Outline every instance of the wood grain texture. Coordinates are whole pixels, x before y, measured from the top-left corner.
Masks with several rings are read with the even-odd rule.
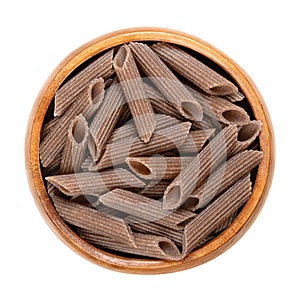
[[[258,215],[266,199],[271,183],[274,170],[275,150],[273,129],[266,105],[254,83],[242,68],[227,56],[209,44],[196,37],[180,32],[162,28],[133,28],[110,33],[93,40],[74,51],[54,70],[42,88],[33,106],[29,120],[27,130],[25,148],[25,156],[27,175],[32,194],[39,209],[45,220],[60,239],[76,252],[90,261],[100,266],[121,272],[140,274],[153,274],[168,273],[187,269],[204,263],[218,256],[234,244],[247,231]],[[57,89],[68,75],[78,66],[93,56],[111,47],[133,41],[164,41],[187,47],[203,55],[225,70],[234,80],[248,101],[253,112],[255,119],[262,120],[263,126],[259,138],[260,150],[264,152],[264,156],[259,168],[251,197],[234,222],[216,238],[189,254],[184,260],[176,261],[168,261],[145,259],[133,259],[119,256],[96,248],[85,242],[64,223],[56,211],[46,191],[42,177],[39,159],[39,147],[42,124],[49,105]]]

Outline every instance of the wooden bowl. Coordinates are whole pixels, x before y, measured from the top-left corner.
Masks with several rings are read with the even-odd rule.
[[[268,193],[273,175],[274,163],[274,142],[272,126],[266,106],[258,90],[253,82],[241,67],[217,49],[205,42],[193,36],[180,32],[167,29],[155,28],[135,28],[118,31],[104,35],[84,45],[73,52],[63,60],[50,76],[41,90],[33,106],[29,121],[27,130],[25,150],[27,175],[29,183],[33,196],[40,211],[46,221],[59,238],[75,251],[87,259],[103,267],[118,271],[130,273],[153,274],[173,272],[190,268],[204,263],[218,256],[230,247],[242,236],[255,220],[263,205]],[[203,55],[224,69],[235,81],[248,100],[255,118],[264,122],[259,139],[260,147],[264,154],[263,160],[259,166],[251,198],[246,204],[234,222],[224,231],[213,240],[191,253],[184,259],[180,261],[164,261],[160,260],[128,258],[116,255],[96,248],[84,241],[66,225],[57,213],[46,191],[42,177],[39,159],[39,146],[41,130],[44,118],[49,105],[57,89],[68,75],[77,67],[91,57],[111,47],[133,41],[164,41],[187,47]]]

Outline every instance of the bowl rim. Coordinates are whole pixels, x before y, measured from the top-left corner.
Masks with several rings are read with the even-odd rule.
[[[48,225],[61,240],[77,253],[96,264],[106,268],[122,272],[140,274],[157,274],[174,272],[194,267],[204,263],[218,256],[229,248],[240,239],[253,223],[261,210],[266,199],[271,183],[274,171],[275,155],[275,149],[273,129],[268,110],[260,93],[252,80],[242,68],[226,55],[208,43],[194,36],[175,30],[152,27],[139,27],[115,31],[101,36],[83,45],[71,53],[59,64],[46,81],[35,100],[28,122],[25,145],[25,160],[28,182],[37,206]],[[109,48],[132,41],[162,41],[177,44],[191,49],[207,57],[226,71],[236,82],[248,101],[255,117],[264,123],[259,138],[261,150],[265,153],[263,159],[259,166],[251,197],[233,223],[219,235],[199,249],[193,251],[185,258],[179,261],[167,261],[148,259],[135,259],[119,256],[96,248],[84,241],[67,226],[57,213],[46,191],[41,172],[39,160],[39,146],[41,129],[46,112],[55,92],[67,76],[82,63],[97,54]]]

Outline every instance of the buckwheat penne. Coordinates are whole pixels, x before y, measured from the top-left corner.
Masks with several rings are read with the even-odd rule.
[[[149,180],[153,180],[174,179],[181,171],[194,157],[171,157],[155,156],[150,157],[127,157],[126,162],[134,173],[140,177]]]
[[[79,194],[89,194],[93,193],[100,194],[107,192],[111,189],[116,188],[143,188],[146,184],[140,180],[128,171],[124,169],[119,168],[119,169],[116,168],[112,170],[108,170],[100,172],[88,172],[71,174],[57,175],[46,177],[45,179],[59,189],[63,193],[66,195],[71,196]]]
[[[155,199],[161,199],[163,196],[164,192],[169,184],[170,184],[170,181],[164,180],[160,180],[162,181],[153,181],[149,182],[145,188],[137,193],[147,197]]]
[[[88,124],[83,116],[81,114],[72,121],[70,125],[67,133],[66,140],[60,164],[59,173],[62,174],[67,174],[79,172],[81,170],[81,166],[84,160],[86,150],[87,146],[88,130]]]
[[[237,102],[242,101],[245,97],[242,93],[238,91],[239,92],[230,95],[226,95],[224,98],[229,101],[232,102]]]
[[[183,233],[181,229],[175,228],[168,228],[161,225],[157,224],[154,222],[149,222],[134,216],[127,216],[124,220],[125,222],[129,224],[130,228],[134,230],[136,232],[152,234],[160,236],[165,236],[165,237],[170,239],[176,243],[176,244],[181,246],[182,244],[183,237]]]
[[[248,148],[255,140],[258,137],[262,127],[262,122],[260,121],[250,121],[250,122],[238,128],[237,143],[236,147],[233,152],[233,154],[235,154],[244,150]]]
[[[129,45],[140,68],[149,78],[160,91],[169,101],[173,103],[183,116],[188,119],[201,121],[203,114],[202,106],[194,98],[191,94],[185,87],[149,46],[143,43],[131,42]]]
[[[90,82],[97,77],[101,77],[104,79],[108,78],[109,76],[113,74],[112,62],[113,56],[113,48],[102,55],[96,60],[90,64],[60,87],[57,91],[55,95],[55,106],[54,115],[59,116],[63,115],[67,110],[76,100],[76,96],[81,93]]]
[[[205,114],[209,116],[214,119],[215,119],[224,124],[232,125],[235,124],[241,126],[248,123],[250,120],[250,118],[246,111],[243,108],[220,97],[215,96],[211,95],[206,95],[195,90],[191,88],[189,89],[193,95],[201,104],[203,108]]]
[[[49,166],[44,168],[43,171],[43,175],[45,176],[49,176],[54,175],[58,173],[61,161],[62,153],[59,153],[53,160]]]
[[[140,74],[133,57],[130,49],[128,45],[121,46],[116,55],[113,62],[114,68],[121,85],[123,91],[140,138],[146,143],[150,140],[155,128],[156,122],[154,115],[154,112],[145,90],[144,84],[140,76]]]
[[[216,129],[208,129],[206,130],[200,130],[190,131],[188,136],[183,145],[178,148],[178,150],[180,154],[189,153],[198,153],[203,147],[206,141],[214,134],[215,130]]]
[[[94,161],[98,161],[101,157],[104,151],[106,143],[110,137],[117,122],[120,117],[125,111],[124,101],[124,96],[120,86],[116,79],[115,79],[109,88],[90,126],[90,134],[88,143],[89,149]]]
[[[237,210],[241,207],[247,202],[250,197],[251,193],[251,185],[250,176],[248,175],[237,182],[217,198],[196,216],[191,222],[186,225],[184,230],[183,247],[183,255],[185,256],[193,250],[203,240],[207,237],[213,232],[227,219]]]
[[[172,44],[164,43],[159,42],[151,46],[151,47],[168,66],[193,83],[204,91],[209,94],[218,95],[226,95],[236,93],[238,90],[236,86],[231,82],[197,59],[180,48]]]
[[[108,144],[104,153],[101,159],[97,165],[89,169],[92,170],[99,170],[113,166],[124,164],[127,157],[132,156],[147,156],[168,151],[180,147],[184,142],[188,134],[191,124],[192,123],[186,122],[171,126],[158,131],[151,137],[150,141],[146,144],[138,138],[133,139],[129,139],[116,143]]]
[[[183,206],[194,211],[200,208],[204,207],[215,197],[224,191],[241,178],[250,173],[250,171],[258,165],[261,161],[263,157],[263,153],[259,151],[247,150],[237,154],[229,159],[210,175],[206,181],[198,188],[193,192],[190,198]]]
[[[150,85],[146,83],[145,82],[145,87],[149,98],[153,108],[156,113],[165,114],[182,121],[186,120],[178,110],[175,105],[167,100],[166,99],[161,93]],[[194,128],[197,129],[208,129],[213,127],[211,122],[208,117],[208,116],[203,115],[203,117],[201,121],[194,120],[190,120],[192,123]]]
[[[50,132],[55,125],[59,120],[59,118],[57,117],[55,118],[53,118],[43,125],[41,133],[41,141],[44,140],[44,139]]]
[[[229,217],[220,225],[216,228],[215,233],[216,234],[217,234],[225,229],[230,225],[231,225],[234,220],[236,219],[238,214],[239,214],[240,210],[241,209],[238,209]]]
[[[60,197],[54,196],[53,200],[55,207],[61,218],[70,224],[83,228],[92,232],[93,233],[102,235],[113,239],[126,245],[130,245],[134,248],[135,243],[133,234],[129,226],[125,222],[124,220],[108,216],[92,208],[86,206],[71,202]]]
[[[163,201],[163,207],[166,209],[175,209],[181,206],[190,196],[193,191],[208,177],[209,173],[216,169],[219,165],[225,161],[235,147],[236,143],[237,127],[232,125],[223,129],[218,135],[207,144],[204,148],[181,172],[172,182],[167,188],[164,194]]]
[[[77,116],[81,114],[88,120],[91,116],[96,110],[99,106],[102,101],[104,92],[104,83],[102,78],[98,78],[100,79],[93,80],[78,99],[72,104],[66,112],[55,125],[51,131],[40,144],[40,156],[41,162],[44,167],[48,167],[53,161],[58,154],[62,151],[70,122]]]
[[[103,236],[80,231],[80,234],[82,238],[92,244],[97,245],[103,248],[125,253],[127,253],[147,257],[157,258],[167,260],[181,260],[181,255],[176,245],[169,239],[165,237],[147,234],[137,233],[133,233],[134,241],[136,246],[129,246],[111,239],[104,238]]]
[[[118,142],[121,140],[125,140],[129,138],[134,138],[138,137],[138,134],[135,126],[133,120],[131,120],[124,125],[120,127],[115,129],[112,133],[110,139],[106,142],[109,143]],[[161,114],[155,114],[154,116],[156,121],[156,125],[154,133],[167,127],[180,123],[180,121],[167,115]]]
[[[176,227],[180,227],[182,223],[186,222],[192,219],[195,215],[194,213],[181,209],[172,212],[164,210],[161,202],[126,190],[120,189],[115,189],[99,197],[99,201],[107,206],[126,213],[130,215],[135,216],[147,221],[154,222],[161,225],[172,228]]]
[[[85,172],[89,171],[89,166],[94,163],[94,161],[92,157],[90,156],[92,155],[88,155],[84,160],[81,166],[82,171]]]
[[[153,108],[155,112],[165,114],[178,119],[180,120],[184,120],[184,118],[182,114],[178,109],[178,107],[174,103],[167,100],[158,90],[154,88],[150,85],[146,83],[144,85],[148,96],[151,102]]]
[[[132,117],[128,106],[126,102],[124,105],[124,111],[119,118],[117,122],[115,127],[117,128],[122,126],[132,119]]]

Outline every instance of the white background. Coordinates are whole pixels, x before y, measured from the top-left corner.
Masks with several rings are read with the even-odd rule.
[[[1,240],[0,251],[0,299],[98,299],[106,297],[114,299],[219,299],[300,299],[299,285],[300,255],[299,238],[299,147],[297,143],[299,137],[300,35],[299,1],[286,0],[282,1],[173,1],[88,1],[28,1],[1,1],[0,8],[1,52],[0,76],[1,88],[1,167],[2,171],[0,209]],[[225,253],[207,264],[182,272],[164,275],[148,276],[121,274],[96,266],[77,255],[61,242],[48,227],[38,212],[28,187],[25,171],[23,150],[27,120],[37,93],[48,76],[60,61],[73,50],[91,39],[111,31],[134,26],[153,26],[168,27],[192,34],[212,44],[227,54],[243,67],[256,83],[264,98],[272,118],[276,139],[276,169],[272,187],[265,205],[256,222],[239,242]]]

